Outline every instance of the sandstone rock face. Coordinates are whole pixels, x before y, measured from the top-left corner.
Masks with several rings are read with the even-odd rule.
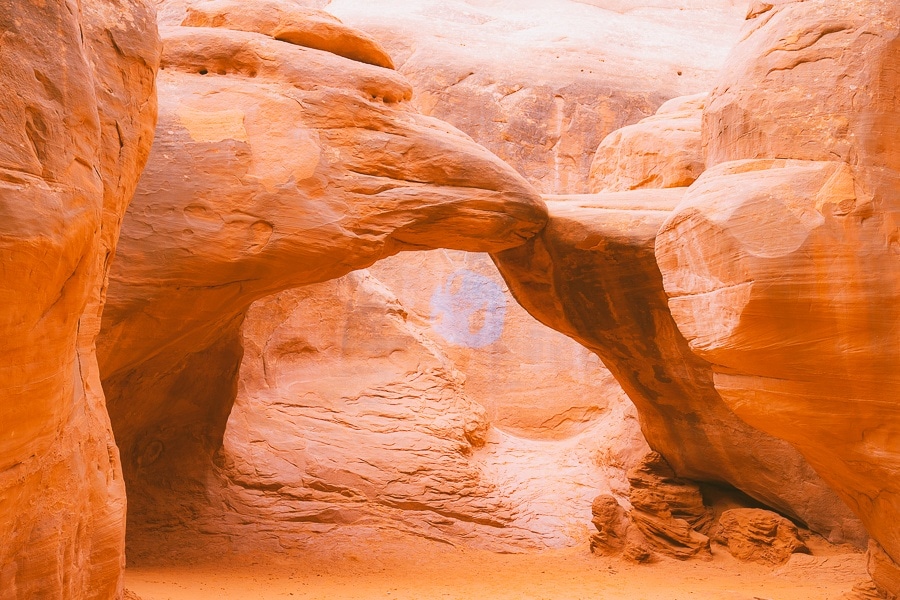
[[[3,3],[0,13],[3,42],[0,46],[0,222],[0,294],[3,307],[0,328],[0,506],[0,598],[110,598],[120,592],[124,544],[125,496],[119,459],[105,409],[94,350],[108,264],[115,247],[120,222],[150,147],[155,116],[154,77],[159,51],[154,12],[145,2],[79,2]]]
[[[705,165],[701,141],[701,121],[707,95],[703,93],[697,95],[675,98],[663,104],[655,115],[613,132],[603,140],[597,149],[591,166],[589,186],[591,193],[623,191],[645,188],[668,188],[689,186],[703,172]]]
[[[212,474],[186,493],[174,494],[152,487],[130,501],[155,503],[152,527],[136,528],[129,537],[131,557],[143,558],[162,547],[196,546],[197,535],[204,535],[203,549],[278,552],[314,545],[321,552],[339,543],[361,543],[374,537],[385,540],[399,532],[457,544],[507,551],[572,545],[583,540],[591,497],[598,493],[628,493],[624,474],[646,451],[633,410],[622,398],[597,398],[599,405],[576,430],[571,423],[558,423],[566,438],[549,440],[545,422],[535,427],[537,440],[523,439],[491,424],[478,386],[470,387],[427,311],[421,314],[365,269],[333,281],[298,288],[257,301],[248,312],[242,330],[243,355],[237,395]],[[500,341],[480,349],[482,362],[505,354]],[[395,257],[378,266],[387,274],[406,260]],[[557,337],[577,348],[577,344],[548,329],[545,339]],[[479,359],[471,348],[467,369]],[[504,406],[493,406],[503,421]],[[596,364],[593,371],[602,377],[605,371]],[[409,258],[429,260],[423,252]],[[522,312],[536,328],[543,328]],[[439,277],[432,285],[445,286]]]
[[[676,477],[671,468],[657,452],[647,454],[644,460],[630,471],[628,476],[631,487],[629,498],[633,508],[629,515],[633,524],[644,536],[651,549],[681,560],[700,555],[710,555],[708,532],[711,520],[698,486],[693,483]]]
[[[838,540],[861,542],[865,536],[857,520],[790,445],[746,425],[724,404],[714,388],[711,365],[693,353],[672,320],[654,252],[656,232],[685,193],[683,188],[555,197],[547,202],[551,218],[546,228],[525,245],[495,255],[495,260],[516,298],[538,320],[572,337],[597,353],[614,374],[637,407],[643,431],[650,446],[664,456],[679,477],[731,484],[759,501],[802,520],[814,530]]]
[[[412,90],[404,77],[390,69],[349,58],[347,36],[356,35],[364,59],[380,55],[369,38],[338,27],[307,48],[308,38],[283,33],[313,30],[328,17],[283,3],[264,19],[265,3],[246,11],[239,3],[197,3],[195,7],[174,2],[160,6],[164,50],[159,78],[160,118],[152,154],[125,222],[111,281],[99,351],[110,413],[131,492],[129,515],[144,523],[160,508],[155,493],[196,496],[212,467],[211,454],[220,446],[237,387],[242,348],[239,324],[252,301],[284,289],[335,278],[403,250],[441,247],[492,252],[517,245],[541,228],[546,217],[541,199],[516,172],[454,128],[418,113],[407,103]]]
[[[708,535],[712,521],[712,513],[705,505],[700,489],[696,483],[678,478],[662,456],[655,452],[649,452],[628,473],[629,486],[627,511],[612,495],[599,495],[592,503],[592,522],[598,532],[591,537],[591,551],[608,555],[621,555],[630,560],[641,563],[653,561],[658,553],[681,560],[710,556],[710,541]]]
[[[794,552],[809,552],[800,537],[796,526],[788,520],[770,511],[759,509],[746,508],[726,510],[718,519],[718,528],[715,538],[717,542],[724,544],[732,555],[741,560],[777,565],[785,563]]]
[[[838,4],[812,1],[761,5],[749,15],[743,39],[728,62],[704,115],[709,169],[697,181],[658,235],[657,256],[674,318],[695,354],[713,364],[716,389],[730,408],[751,426],[791,442],[860,517],[883,550],[873,573],[882,589],[898,594],[896,563],[900,560],[900,532],[895,524],[900,505],[897,471],[898,412],[892,398],[900,383],[896,374],[900,355],[893,333],[900,321],[897,305],[900,276],[896,263],[898,199],[900,195],[900,154],[896,147],[899,123],[900,6],[893,2],[865,1]]]
[[[382,41],[417,91],[412,101],[422,112],[451,122],[509,163],[543,193],[586,193],[592,156],[606,134],[652,114],[666,99],[708,90],[736,37],[748,3],[742,0],[692,0],[675,4],[648,1],[596,0],[521,0],[515,3],[462,0],[386,0],[375,3],[350,0],[310,0],[305,3],[324,8]]]

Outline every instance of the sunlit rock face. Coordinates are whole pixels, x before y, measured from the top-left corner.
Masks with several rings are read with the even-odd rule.
[[[159,48],[154,12],[146,2],[6,2],[0,9],[0,179],[0,338],[0,555],[0,598],[111,598],[119,592],[124,545],[125,493],[120,465],[105,409],[94,350],[109,260],[115,249],[120,222],[150,148],[155,117],[154,77]]]
[[[710,97],[704,117],[704,137],[709,169],[700,177],[658,235],[656,250],[673,316],[695,354],[713,365],[715,389],[737,415],[754,427],[792,443],[860,517],[875,541],[871,569],[878,585],[895,595],[900,593],[896,566],[900,556],[898,465],[898,413],[894,397],[900,387],[900,351],[894,335],[899,325],[900,270],[897,266],[900,154],[900,6],[893,2],[869,1],[838,3],[812,1],[753,5],[742,36]]]
[[[242,348],[239,326],[251,302],[281,290],[332,279],[404,250],[444,247],[473,251],[501,250],[521,243],[541,228],[547,216],[541,199],[518,174],[465,135],[440,121],[418,114],[408,102],[412,89],[373,40],[323,14],[287,3],[211,2],[188,6],[176,2],[159,5],[164,47],[159,78],[160,116],[155,146],[125,222],[112,276],[99,349],[110,413],[131,492],[129,514],[137,524],[150,520],[161,504],[151,500],[156,492],[195,494],[212,466],[211,455],[220,445],[237,387]]]
[[[234,341],[211,363],[230,366],[215,396],[237,395],[237,403],[224,435],[228,467],[218,473],[227,480],[228,505],[241,505],[256,516],[257,537],[285,540],[298,535],[304,526],[280,517],[276,506],[292,505],[307,521],[329,527],[381,517],[431,536],[498,544],[560,543],[548,524],[535,524],[529,508],[508,512],[503,496],[542,495],[516,479],[516,460],[541,460],[532,440],[567,440],[557,449],[543,448],[544,457],[557,454],[588,430],[596,432],[591,447],[607,444],[605,452],[617,453],[604,424],[609,415],[632,410],[622,401],[622,392],[593,355],[558,336],[551,335],[520,312],[516,318],[499,281],[484,257],[449,252],[430,257],[396,259],[373,267],[371,272],[406,308],[429,322],[417,330],[428,342],[428,350],[418,350],[402,361],[400,351],[388,363],[345,340],[341,351],[316,348],[295,365],[280,359],[279,382],[312,370],[335,373],[328,393],[311,382],[306,393],[298,383],[261,392],[252,381],[263,355],[245,356],[235,389],[236,357],[248,340]],[[396,63],[417,89],[409,102],[421,111],[447,119],[508,160],[542,189],[555,190],[586,185],[588,167],[598,142],[608,130],[646,115],[673,94],[707,88],[726,50],[725,34],[740,23],[739,10],[723,2],[691,5],[688,11],[651,8],[639,15],[618,6],[565,2],[551,7],[519,4],[515,10],[447,3],[385,3],[376,10],[364,3],[329,3],[327,9],[370,32],[390,49]],[[321,418],[319,401],[331,416],[352,408],[366,389],[351,375],[372,370],[371,364],[379,364],[394,396],[390,410],[396,425],[436,448],[458,447],[463,425],[441,434],[421,425],[429,413],[418,414],[420,395],[464,423],[489,423],[497,428],[485,446],[450,452],[432,464],[402,445],[389,451],[374,443],[349,456],[354,434],[370,440],[380,429],[364,415],[351,425],[333,423],[326,437],[341,441],[334,448],[321,441],[318,450],[347,465],[347,471],[368,473],[371,467],[360,470],[367,459],[386,467],[389,463],[414,464],[436,482],[437,495],[414,501],[409,477],[399,501],[391,498],[387,479],[353,490],[354,503],[342,505],[340,493],[316,497],[315,508],[298,507],[288,496],[307,484],[295,479],[286,484],[278,477],[299,477],[292,469],[280,474],[272,465],[285,463],[250,444],[272,427],[297,445],[324,434],[308,430],[306,420]],[[206,26],[263,33],[283,42],[307,45],[312,30],[320,31],[315,48],[338,53],[347,43],[327,42],[323,22],[333,29],[340,27],[315,9],[325,3],[307,2],[263,10],[218,2],[203,3],[167,2],[160,8],[163,22],[200,28]],[[563,474],[568,485],[593,469],[592,460],[603,469],[591,485],[603,487],[611,476],[620,494],[628,464],[616,464],[581,453],[578,474]],[[344,288],[322,285],[305,301],[343,308],[348,322],[373,318],[363,307],[348,305]],[[137,441],[143,434],[127,432],[124,437],[137,440],[135,453],[141,480],[149,476],[167,444],[163,440]],[[413,363],[433,361],[434,351],[464,375],[447,376],[425,389]],[[280,264],[277,277],[294,285],[333,277],[341,271],[322,269],[316,277],[299,278],[298,271],[310,263],[308,256]],[[368,36],[357,33],[360,61],[387,68],[390,60]],[[354,147],[355,161],[374,154],[379,161],[390,155],[353,132],[339,142]],[[679,42],[652,50],[632,40],[645,29],[677,36]],[[180,76],[171,91],[186,99],[190,85],[200,86],[202,65],[191,62],[194,73]],[[304,154],[278,151],[249,163],[273,169]],[[647,450],[632,419],[616,438],[627,439],[636,457]],[[341,486],[345,476],[313,471],[298,469],[319,487]],[[498,448],[507,448],[510,457],[500,480],[479,463],[499,460]],[[238,102],[221,90],[215,92],[226,121],[234,123]],[[234,174],[227,169],[215,192],[230,188],[235,198],[257,194],[245,186],[234,189]],[[310,120],[311,101],[305,98],[301,107],[292,107],[282,121]],[[191,382],[184,376],[169,388],[177,396],[196,401]],[[630,32],[624,45],[597,36],[600,26]],[[316,190],[317,201],[342,191],[339,177]],[[130,428],[131,416],[114,407],[117,431]],[[332,211],[333,215],[365,205],[356,195]],[[396,174],[418,167],[406,157],[396,160]],[[191,368],[205,372],[213,352],[206,352]],[[208,109],[196,106],[191,110],[172,109],[196,120]],[[252,475],[258,467],[281,483],[262,482]],[[213,432],[212,441],[222,435],[225,414],[219,414]],[[445,227],[438,242],[421,245],[463,247],[450,243]],[[392,103],[390,115],[405,114],[406,100]],[[358,117],[347,110],[343,116],[347,131]],[[126,382],[113,375],[107,385],[125,389]],[[498,502],[491,526],[486,528],[488,508]],[[448,31],[455,31],[468,41],[448,40]],[[224,535],[225,531],[210,515],[209,526]],[[193,127],[229,130],[213,122]],[[248,135],[252,136],[252,117],[243,117]],[[165,139],[170,127],[160,124],[160,139]],[[301,340],[310,333],[301,328],[294,332]],[[218,494],[213,488],[187,495]],[[258,118],[276,119],[274,109]],[[242,280],[240,293],[255,283]],[[171,484],[157,479],[155,486],[164,489]],[[537,70],[548,80],[534,83]],[[427,152],[422,155],[431,160],[441,152]],[[431,511],[451,515],[436,520]],[[428,510],[410,511],[417,502]],[[292,417],[281,410],[294,405]],[[351,34],[328,34],[344,40]],[[386,77],[385,69],[368,70]],[[510,56],[495,56],[499,47]],[[571,38],[560,42],[563,29]],[[151,429],[172,430],[169,424]],[[271,280],[265,293],[276,289]],[[206,68],[207,77],[218,71]]]
[[[425,113],[451,122],[510,164],[544,194],[589,192],[588,179],[593,153],[608,133],[652,114],[666,99],[709,90],[736,37],[748,4],[742,0],[694,0],[672,3],[637,0],[520,0],[516,2],[477,2],[462,0],[388,0],[377,2],[307,0],[306,4],[321,7],[375,36],[389,49],[401,73],[407,76],[417,90],[412,102]]]

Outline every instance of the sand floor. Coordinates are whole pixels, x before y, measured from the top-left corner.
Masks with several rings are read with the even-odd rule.
[[[175,563],[163,561],[131,566],[126,570],[125,586],[143,600],[220,600],[321,599],[462,600],[479,599],[502,600],[598,600],[837,600],[857,583],[866,579],[864,555],[831,548],[814,556],[796,555],[783,567],[771,567],[738,562],[720,547],[714,547],[713,560],[682,562],[666,559],[645,566],[592,555],[584,547],[520,554],[498,554],[481,550],[448,548],[444,545],[419,542],[391,548],[358,546],[325,555],[318,553],[280,557],[278,565],[263,557],[219,558],[214,562],[205,560]]]

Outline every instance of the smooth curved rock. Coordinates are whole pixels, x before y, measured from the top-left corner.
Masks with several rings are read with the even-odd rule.
[[[605,138],[598,146],[591,165],[589,187],[591,193],[624,191],[646,188],[662,188],[685,187],[693,183],[706,167],[701,142],[701,122],[707,94],[702,93],[697,95],[675,98],[664,103],[657,111],[655,115],[615,131]]]
[[[451,126],[418,114],[409,106],[410,84],[395,71],[269,37],[268,30],[253,20],[254,13],[232,13],[224,27],[165,26],[160,29],[165,41],[159,80],[160,118],[157,139],[133,203],[124,221],[98,349],[116,437],[130,491],[129,515],[137,524],[158,510],[145,487],[195,493],[212,465],[210,458],[220,445],[235,393],[242,350],[239,325],[253,300],[292,287],[332,279],[401,251],[443,247],[483,252],[517,246],[543,226],[547,214],[540,198],[517,173]],[[161,6],[162,23],[182,22],[177,6]],[[295,25],[310,14],[284,7]],[[265,29],[261,34],[238,29]]]
[[[730,484],[769,506],[797,518],[830,538],[863,544],[866,537],[856,518],[790,445],[748,426],[725,405],[714,388],[712,366],[692,352],[671,315],[654,251],[655,234],[685,194],[685,187],[579,196],[547,197],[550,220],[545,230],[524,245],[493,256],[516,299],[540,321],[576,339],[599,355],[636,405],[644,434],[650,446],[664,456],[679,477]]]
[[[876,0],[841,3],[810,0],[761,5],[751,13],[742,41],[734,51],[710,100],[704,119],[710,169],[700,177],[657,237],[657,256],[674,317],[694,352],[714,366],[716,388],[726,403],[749,425],[792,443],[858,515],[884,551],[873,574],[882,589],[896,595],[900,590],[886,565],[900,561],[900,488],[897,484],[900,467],[900,415],[894,398],[900,388],[900,350],[894,336],[900,322],[900,270],[897,266],[900,177],[900,5]]]
[[[77,3],[52,1],[36,3],[6,2],[0,9],[0,107],[0,297],[3,307],[0,322],[0,536],[0,598],[110,598],[121,592],[124,542],[125,494],[117,451],[106,414],[94,350],[109,260],[115,249],[120,222],[150,148],[156,112],[154,78],[160,48],[152,6],[140,1],[125,3],[90,0]]]

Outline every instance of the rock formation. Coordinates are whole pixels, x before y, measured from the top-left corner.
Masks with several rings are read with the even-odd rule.
[[[675,98],[663,104],[653,116],[644,119],[635,124],[617,130],[602,140],[595,153],[591,165],[589,185],[591,193],[607,191],[625,191],[644,188],[673,188],[689,186],[703,171],[705,167],[701,144],[701,121],[707,93]]]
[[[105,409],[94,348],[104,296],[107,268],[115,248],[120,222],[150,148],[155,117],[154,75],[159,51],[154,12],[141,0],[125,3],[91,0],[75,3],[52,0],[45,2],[5,2],[0,10],[0,133],[0,296],[3,306],[0,322],[0,540],[0,598],[107,599],[120,592],[124,544],[125,493],[119,460]]]
[[[900,271],[897,267],[900,154],[895,143],[900,135],[900,7],[895,2],[865,0],[843,3],[809,0],[805,2],[756,3],[749,15],[741,43],[736,47],[710,97],[703,121],[708,170],[700,177],[659,233],[656,249],[672,314],[695,355],[712,365],[715,387],[724,402],[749,425],[791,443],[861,518],[875,542],[870,553],[872,574],[883,591],[900,595],[900,531],[895,524],[900,507],[898,480],[898,409],[893,397],[899,387],[900,350],[893,335],[900,323]]]
[[[578,343],[538,322],[514,301],[488,254],[452,251],[404,253],[381,261],[367,269],[394,294],[411,317],[419,322],[423,332],[465,377],[464,388],[469,396],[484,406],[488,420],[492,425],[518,437],[537,440],[554,440],[570,438],[593,426],[599,418],[622,403],[630,404],[621,388],[596,355]],[[643,456],[639,432],[634,432],[637,438],[621,444],[634,446],[635,460]],[[623,471],[621,478],[622,486],[628,486]]]
[[[638,465],[631,470],[628,475],[631,486],[629,497],[632,508],[629,514],[631,521],[647,540],[647,545],[652,549],[679,559],[684,559],[710,553],[708,534],[711,518],[698,487],[695,483],[678,478],[662,456],[653,451]]]
[[[617,499],[610,495],[597,495],[592,504],[592,522],[598,532],[591,537],[591,550],[596,553],[622,556],[635,562],[650,562],[659,553],[681,560],[710,556],[710,540],[708,535],[712,521],[712,514],[705,504],[699,487],[696,483],[676,477],[671,468],[658,452],[650,452],[629,471],[628,510],[621,506]]]
[[[616,497],[608,494],[603,494],[596,497],[592,503],[592,523],[598,531],[590,537],[590,547],[592,552],[609,556],[621,556],[634,562],[641,563],[649,562],[653,556],[645,538],[641,533],[632,523],[627,512],[620,504]]]
[[[752,428],[736,417],[715,392],[710,364],[693,354],[676,326],[669,310],[654,252],[656,232],[685,193],[685,187],[547,198],[550,222],[540,234],[522,246],[495,255],[496,262],[515,297],[538,320],[572,337],[597,353],[613,373],[637,407],[643,431],[650,446],[664,456],[679,477],[730,484],[767,505],[792,516],[834,540],[863,541],[864,533],[852,514],[790,445]]]
[[[136,523],[148,520],[158,508],[149,489],[195,495],[212,466],[211,454],[219,447],[235,395],[242,350],[239,326],[252,301],[280,290],[335,278],[403,250],[448,247],[462,250],[495,251],[518,245],[542,227],[546,217],[542,201],[516,172],[452,127],[416,113],[407,102],[412,90],[401,74],[376,64],[384,55],[370,39],[338,26],[315,31],[338,38],[305,47],[308,38],[290,33],[314,29],[309,20],[329,21],[328,17],[280,3],[213,2],[187,6],[174,2],[160,6],[164,49],[159,77],[160,111],[157,139],[133,203],[125,218],[98,349],[109,408],[131,495],[129,513]],[[359,57],[347,44],[372,59],[363,63],[328,50]],[[355,47],[346,39],[358,35]]]
[[[445,120],[467,133],[521,173],[543,194],[586,193],[592,155],[607,134],[649,115],[669,98],[709,90],[736,36],[746,9],[746,0],[690,0],[670,4],[643,0],[519,0],[513,5],[463,0],[382,0],[376,3],[350,0],[307,0],[307,4],[323,7],[346,22],[372,34],[387,47],[402,73],[409,78],[417,92],[411,102],[426,114]]]
[[[717,523],[716,541],[726,546],[731,554],[741,560],[777,565],[785,563],[792,554],[800,552],[810,552],[800,537],[797,527],[790,521],[770,511],[759,509],[746,508],[728,510],[722,513]]]

